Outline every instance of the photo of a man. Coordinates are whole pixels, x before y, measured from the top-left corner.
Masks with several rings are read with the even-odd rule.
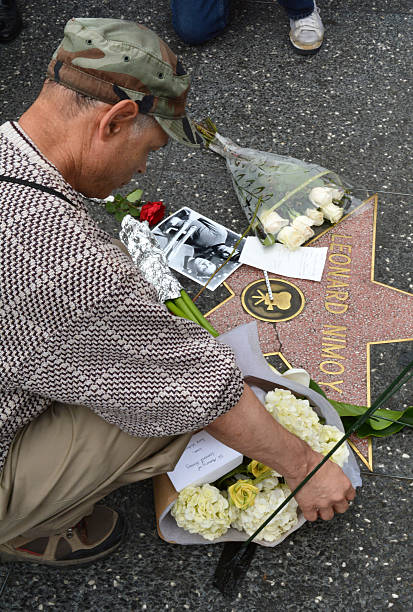
[[[201,284],[203,286],[214,273],[215,275],[208,284],[207,288],[214,291],[232,272],[240,266],[239,259],[244,240],[240,243],[229,261],[220,269],[233,250],[239,236],[230,230],[186,207],[181,209],[160,223],[154,230],[154,234],[159,244],[166,254],[170,267]]]

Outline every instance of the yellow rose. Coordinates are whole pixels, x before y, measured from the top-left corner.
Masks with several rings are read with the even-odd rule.
[[[248,480],[239,480],[233,485],[228,488],[228,493],[231,501],[238,509],[244,510],[254,504],[255,498],[259,491],[259,489],[255,486]]]
[[[272,469],[262,463],[255,460],[252,460],[247,467],[248,471],[253,474],[255,478],[262,477],[265,475],[266,478],[267,476],[267,471],[270,476]]]

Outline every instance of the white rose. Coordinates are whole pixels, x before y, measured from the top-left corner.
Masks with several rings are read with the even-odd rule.
[[[340,201],[343,196],[345,192],[344,189],[331,187],[326,187],[327,190],[328,188],[330,192],[332,197],[332,200],[336,201]]]
[[[306,216],[313,220],[313,225],[318,226],[322,225],[324,221],[324,219],[322,211],[314,208],[308,208],[306,211]]]
[[[296,228],[291,226],[287,226],[282,228],[277,237],[277,240],[286,246],[288,249],[293,250],[297,248],[305,242],[308,238],[303,233]],[[309,227],[310,233],[313,231]]]
[[[336,223],[342,218],[343,214],[343,209],[335,204],[331,203],[323,207],[321,207],[322,212],[325,218],[332,223]]]
[[[299,231],[306,236],[306,240],[315,235],[314,234],[314,231],[309,228],[314,224],[313,220],[309,217],[305,215],[300,215],[293,219],[292,226],[295,227]]]
[[[273,234],[277,234],[282,228],[288,225],[288,220],[281,217],[278,213],[274,211],[270,212],[266,211],[261,215],[260,219],[263,225],[265,232]]]
[[[313,204],[317,207],[322,207],[332,203],[332,199],[331,188],[325,187],[314,187],[309,194],[309,198]]]

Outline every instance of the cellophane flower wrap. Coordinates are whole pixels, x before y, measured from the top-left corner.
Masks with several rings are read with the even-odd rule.
[[[319,218],[335,223],[342,217],[345,203],[349,200],[349,186],[335,173],[316,164],[308,163],[294,158],[242,147],[217,132],[215,126],[209,119],[197,126],[210,149],[225,158],[239,202],[249,222],[253,221],[252,229],[265,247],[278,241],[293,250],[311,238],[314,234],[311,225],[320,225]],[[301,217],[299,224],[294,224],[294,218]],[[261,201],[257,209],[258,201],[261,197]]]

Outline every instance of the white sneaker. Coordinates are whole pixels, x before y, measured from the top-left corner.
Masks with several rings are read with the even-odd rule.
[[[289,34],[291,43],[298,53],[307,55],[316,53],[323,43],[324,27],[317,7],[314,1],[314,10],[310,15],[304,18],[296,20],[290,19],[290,25],[291,29]]]

